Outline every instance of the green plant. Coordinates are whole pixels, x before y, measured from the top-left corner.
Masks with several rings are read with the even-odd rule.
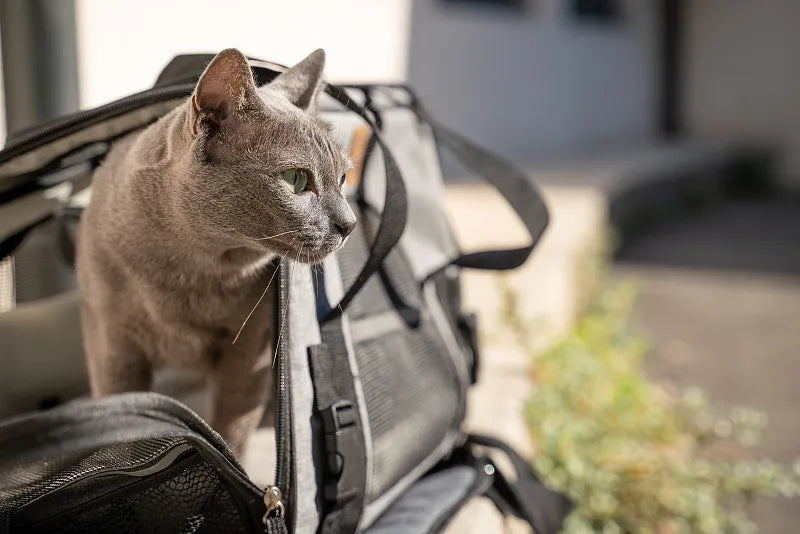
[[[648,341],[630,325],[630,313],[635,297],[635,287],[624,282],[600,294],[577,323],[573,331],[546,351],[536,353],[528,320],[521,315],[516,293],[509,286],[504,287],[502,312],[505,325],[524,348],[535,355],[533,372],[536,388],[527,405],[526,414],[536,449],[534,464],[546,481],[572,498],[577,506],[566,522],[567,534],[595,533],[652,533],[657,534],[750,532],[755,528],[743,511],[745,503],[755,495],[796,496],[800,491],[800,462],[791,469],[768,460],[727,462],[707,460],[703,454],[707,446],[721,440],[733,440],[743,448],[758,443],[766,421],[765,415],[751,410],[739,409],[724,418],[715,417],[703,393],[693,388],[677,399],[645,378],[639,364],[648,351]]]

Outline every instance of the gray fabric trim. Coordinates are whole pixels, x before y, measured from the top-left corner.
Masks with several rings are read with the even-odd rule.
[[[476,481],[477,473],[473,468],[465,466],[457,466],[426,476],[408,489],[391,507],[386,513],[376,520],[372,526],[366,530],[364,534],[419,534],[428,533],[444,517],[460,506],[468,495]]]
[[[166,114],[174,108],[186,101],[186,97],[144,107],[131,112],[85,128],[14,158],[0,166],[0,180],[16,175],[32,171],[38,168],[43,164],[59,156],[67,153],[89,142],[100,140],[104,141],[147,124]]]
[[[454,447],[463,437],[462,433],[450,431],[445,437],[437,448],[423,461],[392,487],[377,499],[366,506],[359,525],[359,530],[365,529],[374,523],[381,514],[388,509],[399,496],[425,473],[432,468],[444,457],[451,452]]]
[[[316,304],[312,288],[312,276],[309,266],[293,262],[289,268],[289,286],[290,302],[288,308],[287,326],[291,391],[292,425],[293,476],[294,520],[295,524],[292,530],[295,534],[315,534],[320,520],[321,504],[318,500],[317,473],[314,458],[314,447],[311,423],[314,405],[314,398],[307,353],[307,347],[321,343],[320,334],[317,322],[312,319],[315,315]]]
[[[388,311],[371,317],[355,320],[350,323],[350,330],[353,342],[357,344],[363,341],[384,336],[389,333],[406,328],[404,321],[396,311]]]
[[[467,389],[471,384],[470,373],[466,362],[463,358],[464,353],[461,348],[441,305],[433,282],[428,281],[423,288],[423,297],[430,313],[448,349],[449,354],[459,375],[462,387],[462,403],[465,398]]]

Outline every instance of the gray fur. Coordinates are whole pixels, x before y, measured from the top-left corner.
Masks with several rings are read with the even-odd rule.
[[[155,367],[199,368],[206,372],[212,394],[212,425],[240,456],[248,435],[260,419],[270,395],[276,318],[274,314],[274,283],[234,344],[234,338],[268,284],[278,256],[309,263],[318,262],[341,245],[356,221],[342,194],[341,179],[350,164],[325,124],[313,112],[315,98],[320,86],[325,54],[320,49],[265,87],[257,89],[243,54],[231,48],[218,54],[205,70],[191,99],[148,128],[118,141],[94,177],[92,200],[82,219],[78,245],[77,271],[83,298],[82,325],[93,396],[150,388]],[[293,166],[311,170],[310,192],[295,195],[283,181],[282,171]]]

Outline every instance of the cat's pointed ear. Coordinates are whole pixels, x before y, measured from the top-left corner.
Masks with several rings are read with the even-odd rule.
[[[301,61],[274,79],[269,86],[280,91],[295,105],[304,110],[312,109],[317,94],[322,86],[322,78],[325,62],[325,52],[321,49],[317,49]]]
[[[239,51],[235,49],[226,49],[215,56],[199,79],[192,98],[193,122],[194,134],[198,132],[202,122],[207,121],[216,126],[221,126],[230,118],[235,115],[236,110],[243,108],[250,100],[257,97],[256,88],[252,73],[245,56]]]

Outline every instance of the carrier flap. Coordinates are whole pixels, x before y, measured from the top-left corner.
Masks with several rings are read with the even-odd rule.
[[[35,180],[41,174],[69,166],[75,162],[61,160],[70,154],[93,143],[100,142],[108,143],[118,137],[147,125],[169,112],[186,99],[194,89],[194,85],[181,85],[158,89],[152,89],[135,94],[97,108],[79,112],[59,118],[10,139],[5,148],[0,153],[0,193],[6,194]]]
[[[249,480],[221,438],[193,412],[176,401],[156,393],[128,393],[95,400],[76,401],[51,410],[18,417],[0,424],[0,532],[23,530],[27,532],[108,532],[189,531],[192,524],[202,524],[206,532],[228,532],[232,525],[245,532],[262,531],[261,517],[264,512],[263,492]]]
[[[467,361],[442,310],[431,283],[420,286],[402,248],[398,247],[390,252],[376,275],[372,276],[341,317],[322,323],[320,344],[308,350],[313,380],[316,418],[319,422],[318,442],[324,450],[320,470],[320,492],[323,497],[322,532],[356,532],[369,527],[410,486],[451,452],[463,438],[461,427],[465,410],[466,391],[470,381]],[[367,254],[370,234],[374,231],[379,215],[368,209],[361,213],[358,223],[344,248],[326,260],[310,281],[316,290],[317,318],[324,317],[358,272]]]

